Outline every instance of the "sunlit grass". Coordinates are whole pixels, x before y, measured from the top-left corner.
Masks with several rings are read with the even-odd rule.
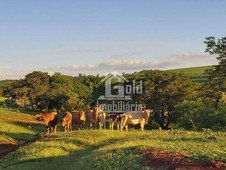
[[[179,152],[193,159],[203,160],[206,161],[217,160],[226,161],[226,133],[217,133],[211,132],[211,134],[205,134],[201,132],[189,132],[185,131],[173,132],[155,130],[142,132],[138,131],[125,132],[104,130],[94,130],[86,131],[75,131],[66,133],[58,132],[56,136],[52,136],[41,139],[41,140],[21,148],[15,152],[8,155],[6,159],[1,162],[6,169],[22,169],[28,167],[33,167],[30,169],[61,169],[67,167],[67,169],[128,169],[133,169],[148,168],[142,166],[142,154],[146,149],[173,152]],[[211,135],[215,139],[208,139]]]
[[[209,130],[202,132],[198,132],[179,130],[166,131],[156,130],[147,130],[143,132],[131,129],[129,132],[122,131],[98,130],[85,130],[69,132],[66,133],[58,131],[55,135],[46,136],[35,142],[22,146],[14,152],[8,154],[5,158],[0,160],[0,169],[38,169],[36,170],[43,169],[80,169],[84,170],[89,169],[148,169],[148,167],[143,167],[142,161],[144,152],[147,150],[163,151],[183,154],[191,158],[206,161],[210,161],[215,160],[226,161],[226,132],[213,132]],[[22,140],[33,139],[36,134],[46,131],[43,123],[38,123],[34,121],[34,116],[26,113],[15,112],[0,108],[0,142],[5,143],[15,143],[14,139],[18,139]]]
[[[185,68],[175,69],[167,70],[168,72],[179,73],[183,73],[187,75],[203,75],[205,71],[205,70],[212,69],[213,69],[213,66],[200,66],[202,67],[197,67]]]
[[[0,102],[4,102],[7,98],[3,97],[0,96]]]
[[[4,141],[16,139],[23,140],[28,140],[34,138],[34,135],[40,132],[41,129],[43,129],[39,122],[35,122],[35,118],[34,116],[27,113],[23,113],[9,110],[4,108],[0,108],[0,143],[3,143]]]

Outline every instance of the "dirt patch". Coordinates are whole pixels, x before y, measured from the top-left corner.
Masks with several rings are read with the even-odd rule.
[[[19,144],[19,141],[12,139],[7,139],[9,140],[2,141],[0,144],[0,158],[1,158],[8,154],[8,153],[13,151],[17,149]]]
[[[6,155],[10,152],[14,151],[15,150],[20,146],[16,144],[0,144],[0,158],[4,157]]]
[[[30,143],[34,142],[42,137],[38,135],[36,136],[32,139],[26,140],[15,140],[17,139],[1,142],[0,145],[0,159],[6,156],[7,154],[16,150],[21,146],[23,146]]]
[[[191,160],[187,157],[181,154],[177,153],[162,152],[150,150],[146,151],[145,151],[143,164],[145,165],[143,166],[148,166],[155,169],[177,170],[183,170],[187,169],[192,170],[209,170],[207,169],[214,170],[222,170],[226,168],[226,163],[218,161],[207,163],[209,162],[204,162],[193,160]]]

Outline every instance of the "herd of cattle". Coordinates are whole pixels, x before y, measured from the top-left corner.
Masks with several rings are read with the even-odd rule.
[[[148,119],[153,111],[153,110],[149,109],[142,111],[134,111],[128,112],[121,114],[107,114],[97,107],[95,107],[95,108],[85,112],[83,111],[68,112],[68,111],[65,113],[61,123],[64,128],[65,131],[72,131],[72,129],[84,129],[88,128],[89,129],[94,128],[98,125],[100,129],[105,129],[106,127],[106,121],[110,122],[109,123],[109,130],[113,130],[116,125],[117,129],[118,130],[124,130],[124,126],[128,132],[128,125],[133,125],[140,124],[141,130],[142,132],[144,129],[144,125],[148,123]],[[48,113],[41,113],[37,115],[36,116],[36,120],[39,121],[43,121],[47,128],[47,133],[55,133],[57,128],[58,120],[58,116],[57,112],[52,112]]]

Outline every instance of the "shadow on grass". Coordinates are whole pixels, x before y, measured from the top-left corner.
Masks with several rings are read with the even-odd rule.
[[[46,131],[46,126],[42,123],[44,122],[32,121],[11,121],[11,123],[21,126],[25,128],[39,132],[43,132]]]
[[[0,158],[4,157],[6,155],[10,152],[15,151],[17,148],[18,150],[18,145],[16,144],[9,144],[4,143],[0,144]]]
[[[194,138],[190,138],[180,137],[181,138],[177,137],[179,138],[162,138],[161,140],[164,142],[174,142],[178,141],[187,142],[207,142],[209,141],[205,138],[199,137]]]
[[[7,106],[8,105],[4,103],[6,102],[0,101],[0,108],[5,109],[7,111],[12,112],[16,112],[25,114],[34,116],[38,114],[37,112],[33,111],[27,110],[20,108],[13,107]]]
[[[32,121],[9,121],[13,124],[14,124],[27,128],[31,130],[35,130],[34,131],[42,133],[42,132],[46,132],[46,125],[42,122],[44,121],[34,121],[36,120]],[[60,120],[57,125],[57,131],[59,132],[63,132],[64,130],[64,128],[62,126]]]
[[[28,133],[16,133],[4,132],[0,131],[0,135],[3,135],[8,137],[11,138],[16,139],[14,140],[25,141],[35,139],[41,135],[37,134],[34,134],[30,133],[32,134]]]
[[[50,157],[46,158],[34,159],[25,160],[19,161],[21,160],[17,160],[7,161],[11,163],[6,163],[2,162],[2,168],[0,165],[0,168],[7,169],[13,169],[15,168],[19,170],[19,169],[23,169],[27,167],[29,167],[29,169],[78,169],[97,169],[102,168],[95,163],[95,161],[97,161],[97,157],[102,155],[103,154],[107,152],[105,151],[100,150],[100,148],[105,147],[112,144],[116,142],[121,139],[106,140],[100,143],[96,144],[87,145],[83,143],[79,140],[73,139],[75,140],[70,140],[77,145],[83,146],[84,147],[78,150],[72,151],[71,151],[66,148],[62,148],[71,154],[64,156]],[[134,146],[133,148],[129,148],[129,150],[134,150]],[[125,149],[123,149],[119,152],[124,152]],[[112,150],[112,152],[117,152],[116,150]],[[98,160],[98,161],[101,165],[101,160]]]

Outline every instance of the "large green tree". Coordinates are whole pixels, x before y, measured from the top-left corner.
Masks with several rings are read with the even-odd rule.
[[[183,74],[170,73],[162,71],[145,70],[140,72],[132,74],[126,74],[125,76],[130,80],[143,81],[143,91],[142,95],[134,95],[133,98],[137,102],[145,104],[147,108],[151,108],[154,110],[153,114],[153,118],[159,125],[163,129],[167,129],[171,123],[176,123],[177,118],[181,117],[175,108],[176,105],[186,100],[191,100],[197,96],[197,90],[196,92],[197,85],[191,81],[192,80]]]
[[[146,102],[149,106],[154,108],[154,117],[155,119],[162,129],[167,129],[171,123],[176,123],[177,118],[180,116],[178,113],[175,109],[175,105],[182,102],[186,100],[192,100],[196,94],[195,90],[196,86],[189,78],[182,74],[169,73],[155,72],[155,73],[149,80],[145,82],[146,88],[145,94],[146,96],[147,102]]]
[[[177,104],[175,108],[180,113],[180,117],[178,120],[178,126],[186,129],[190,129],[195,130],[203,128],[211,128],[214,126],[215,122],[215,109],[211,105],[207,105],[200,99],[192,101],[185,101],[182,103]]]
[[[206,71],[209,75],[209,80],[204,87],[205,89],[205,93],[204,95],[207,100],[213,102],[215,102],[215,104],[219,104],[222,98],[222,96],[226,91],[226,37],[216,40],[215,37],[211,36],[212,37],[207,37],[205,42],[204,40],[204,42],[206,45],[207,46],[205,51],[211,54],[217,55],[218,65],[214,66],[215,67],[211,70]]]
[[[27,95],[32,105],[32,106],[36,106],[40,111],[44,110],[48,110],[49,105],[50,101],[50,93],[49,88],[50,90],[49,84],[49,80],[50,76],[45,72],[35,71],[26,75],[24,80],[25,82],[25,87],[28,88],[28,93]]]
[[[104,95],[104,82],[103,84],[101,80],[105,77],[102,77],[98,75],[94,76],[95,75],[79,75],[79,77],[77,79],[83,84],[88,87],[88,91],[86,91],[86,94],[83,94],[85,98],[86,95],[86,103],[90,103],[88,104],[93,107],[94,106],[96,105],[97,99],[100,95]]]
[[[200,130],[204,128],[207,128],[215,130],[225,130],[226,124],[226,118],[225,116],[226,106],[221,106],[217,108],[216,108],[211,105],[207,105],[200,99],[192,101],[184,101],[184,102],[177,105],[176,104],[176,109],[181,115],[179,119],[178,120],[178,126],[187,129]]]
[[[9,89],[9,94],[10,92],[11,97],[10,99],[12,103],[16,104],[22,107],[28,107],[34,109],[32,110],[37,110],[41,111],[44,110],[48,110],[50,99],[49,89],[50,89],[49,85],[49,81],[50,75],[49,77],[48,73],[44,73],[39,71],[34,71],[34,72],[27,74],[24,79],[22,79],[13,83]]]
[[[56,73],[50,77],[47,73],[36,71],[28,74],[25,77],[25,78],[15,82],[9,89],[10,98],[10,102],[19,106],[23,108],[30,108],[37,111],[48,111],[54,109],[59,111],[79,109],[87,109],[91,104],[92,100],[92,96],[93,90],[96,85],[94,80],[87,76],[86,85],[84,82],[77,77],[75,77],[59,74],[61,73]],[[91,88],[87,84],[89,80],[94,84]]]

